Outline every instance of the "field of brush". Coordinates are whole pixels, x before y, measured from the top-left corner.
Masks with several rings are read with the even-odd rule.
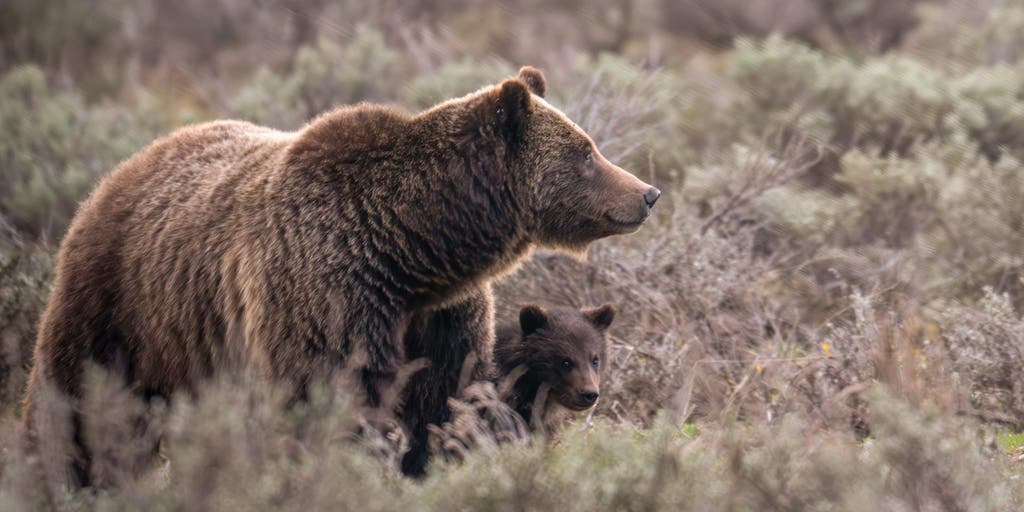
[[[1011,0],[509,1],[436,0],[414,9],[394,0],[371,4],[311,0],[142,2],[9,0],[0,6],[0,510],[908,510],[1022,510],[1024,501],[1024,4]],[[571,423],[557,443],[495,444],[483,435],[460,463],[436,462],[423,482],[402,478],[394,468],[403,440],[385,435],[353,439],[344,397],[322,390],[301,407],[286,407],[281,385],[225,380],[202,386],[198,396],[144,408],[111,376],[92,373],[86,403],[86,442],[102,457],[109,488],[96,493],[65,489],[21,443],[17,410],[31,362],[35,326],[50,289],[57,247],[78,203],[116,163],[179,125],[230,117],[290,130],[333,106],[363,101],[393,103],[413,112],[511,76],[524,63],[544,69],[550,101],[591,134],[607,158],[664,191],[654,216],[637,234],[598,241],[583,261],[540,251],[496,287],[499,321],[509,321],[524,302],[569,305],[616,304],[611,366],[595,413]],[[139,463],[153,438],[162,439],[159,460]]]

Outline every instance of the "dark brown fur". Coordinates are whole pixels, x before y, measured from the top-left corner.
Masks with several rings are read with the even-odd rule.
[[[465,383],[458,397],[450,400],[452,412],[450,419],[444,423],[430,426],[430,452],[449,461],[461,461],[469,451],[482,446],[509,443],[528,446],[532,439],[531,433],[545,433],[549,442],[557,438],[561,426],[569,416],[565,411],[586,411],[597,403],[582,399],[584,393],[599,394],[601,382],[608,367],[608,351],[607,330],[614,318],[615,310],[610,304],[599,307],[582,309],[526,307],[521,310],[519,321],[504,324],[498,328],[493,356],[498,366],[494,380]],[[571,368],[564,368],[564,361],[571,361]],[[468,380],[470,372],[465,371],[462,378]]]
[[[514,266],[534,244],[579,250],[597,238],[636,230],[649,213],[642,196],[652,188],[603,159],[586,136],[535,95],[544,88],[541,73],[527,67],[521,76],[411,116],[386,107],[364,104],[340,108],[315,119],[299,132],[284,133],[238,121],[221,121],[180,129],[130,158],[105,178],[81,207],[62,245],[53,292],[41,323],[25,407],[26,420],[32,422],[34,393],[50,384],[74,401],[81,397],[83,368],[90,361],[122,371],[129,385],[147,395],[169,395],[227,368],[295,381],[299,388],[344,368],[353,370],[364,403],[374,407],[406,358],[427,357],[432,365],[412,379],[413,396],[402,413],[416,435],[447,415],[445,403],[467,352],[488,353],[493,337],[490,280]],[[87,482],[89,455],[82,449],[77,455],[80,482]]]
[[[614,318],[615,310],[610,304],[598,307],[579,310],[565,307],[544,308],[529,305],[521,310],[519,322],[501,326],[497,332],[494,355],[499,381],[510,376],[516,379],[506,402],[530,425],[543,425],[543,415],[553,404],[574,412],[593,408],[600,393],[600,385],[607,368],[609,356],[607,330]],[[534,413],[537,406],[542,407],[540,418]],[[538,392],[547,393],[546,397],[538,399]]]

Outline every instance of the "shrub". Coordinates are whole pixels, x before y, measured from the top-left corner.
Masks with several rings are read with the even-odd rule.
[[[126,13],[131,4],[122,0],[101,0],[87,5],[72,1],[56,1],[43,4],[32,0],[11,0],[0,7],[0,71],[7,71],[19,65],[31,64],[40,66],[64,82],[83,80],[90,92],[109,92],[118,90],[118,80],[122,78],[124,58],[131,53],[130,47],[139,42],[131,38],[126,21],[133,16]],[[100,55],[118,58],[98,59]]]
[[[1015,311],[1007,294],[997,294],[990,288],[985,288],[983,298],[978,306],[955,305],[944,312],[945,324],[949,326],[943,333],[942,338],[953,359],[951,368],[964,387],[968,398],[970,413],[991,421],[1005,423],[1017,430],[1024,430],[1024,319]]]
[[[951,86],[953,93],[959,100],[956,117],[948,121],[960,130],[964,130],[970,139],[976,140],[982,152],[991,160],[997,160],[1003,152],[1020,155],[1019,149],[1024,143],[1024,86],[1021,85],[1020,70],[1004,66],[975,69],[954,80]]]
[[[232,114],[253,122],[283,129],[294,129],[316,116],[334,107],[364,101],[377,101],[394,100],[397,89],[394,84],[398,81],[398,55],[387,44],[380,33],[366,26],[359,26],[350,41],[340,45],[328,39],[320,39],[315,46],[303,46],[296,53],[292,69],[288,73],[278,74],[266,68],[259,70],[250,82],[229,103],[228,107]]]
[[[1024,45],[1024,9],[1015,0],[977,0],[969,2],[945,2],[935,5],[923,4],[920,10],[922,20],[918,27],[910,36],[908,45],[916,54],[940,64],[962,69],[980,65],[1013,64],[1022,61]]]
[[[13,410],[17,409],[16,404],[22,397],[27,375],[31,365],[38,318],[45,307],[53,276],[53,254],[46,249],[17,242],[11,243],[0,241],[0,408]]]
[[[728,0],[700,0],[664,1],[658,2],[662,24],[672,32],[702,39],[714,44],[726,44],[736,37],[764,37],[770,34],[781,34],[833,50],[850,47],[859,51],[878,52],[885,51],[899,45],[908,31],[916,24],[915,9],[921,2],[917,0],[859,0],[855,1],[829,0],[762,0],[755,2]]]
[[[584,428],[573,428],[555,447],[505,445],[493,451],[471,452],[461,464],[437,464],[423,482],[399,478],[364,446],[343,434],[352,427],[344,404],[318,393],[305,408],[282,408],[282,396],[263,385],[222,382],[205,388],[196,401],[181,396],[166,413],[162,456],[153,467],[129,476],[125,484],[99,493],[48,490],[35,475],[38,461],[24,458],[9,423],[2,423],[6,449],[0,452],[0,505],[22,509],[102,510],[155,508],[200,510],[230,508],[300,510],[329,508],[369,510],[496,510],[715,510],[790,509],[1013,510],[1024,501],[1024,488],[1002,456],[976,443],[976,425],[929,410],[916,409],[878,388],[868,394],[867,404],[877,430],[865,441],[817,430],[800,415],[789,415],[776,425],[747,426],[727,422],[692,438],[670,413],[659,416],[647,430],[600,420]],[[116,386],[101,385],[95,406],[114,417],[132,408],[122,401],[99,398],[117,396]],[[133,449],[120,446],[122,456]]]
[[[1024,107],[1019,6],[1003,0],[929,3],[909,45],[881,55],[862,51],[895,45],[903,32],[873,21],[891,3],[901,24],[908,2],[805,2],[836,9],[816,13],[836,23],[823,33],[793,32],[830,53],[778,36],[737,41],[733,50],[709,51],[655,32],[638,37],[636,20],[657,14],[658,5],[618,3],[605,20],[626,39],[578,33],[593,27],[591,9],[563,1],[542,19],[534,2],[489,7],[483,23],[458,1],[418,18],[413,10],[289,1],[235,17],[235,0],[219,0],[200,23],[189,24],[190,7],[130,9],[101,40],[84,45],[82,63],[66,64],[78,49],[56,49],[55,60],[6,70],[0,82],[0,410],[0,509],[321,509],[618,509],[1009,510],[1022,508],[1021,465],[992,450],[995,424],[1004,437],[1024,428],[1023,359],[1024,255]],[[394,471],[404,438],[400,431],[377,432],[325,389],[305,403],[290,406],[275,382],[222,381],[198,385],[195,394],[142,405],[113,376],[95,373],[85,401],[87,441],[104,459],[97,476],[112,487],[94,494],[61,490],[52,462],[58,442],[34,457],[22,451],[14,419],[37,323],[52,277],[52,248],[82,196],[104,172],[198,107],[288,129],[337,105],[370,99],[420,109],[510,76],[527,53],[549,68],[550,99],[591,134],[608,157],[666,191],[653,217],[638,234],[596,242],[583,259],[539,253],[496,287],[499,320],[514,321],[520,303],[535,301],[576,306],[613,302],[621,311],[612,329],[612,362],[596,413],[569,428],[554,446],[528,440],[521,424],[496,405],[493,387],[458,405],[453,428],[439,432],[459,440],[457,464],[438,459],[424,482],[402,481]],[[90,82],[80,94],[68,80],[85,67],[110,77],[97,59],[118,63],[124,74],[144,83],[185,76],[148,92],[127,79],[103,102]],[[195,35],[194,41],[121,50],[165,15],[170,16],[162,34]],[[333,19],[358,11],[378,24],[360,26],[351,35]],[[219,91],[224,108],[194,91]],[[53,399],[44,408],[66,414],[68,405]],[[26,41],[21,29],[0,43]],[[254,74],[244,62],[267,64]]]
[[[498,59],[493,59],[481,61],[473,59],[464,59],[445,63],[428,73],[417,76],[403,90],[404,104],[417,109],[424,109],[451,98],[470,93],[484,86],[497,83],[507,77],[514,76],[516,71],[510,64]]]
[[[583,58],[574,63],[574,76],[569,80],[575,87],[560,88],[554,99],[564,112],[587,132],[610,161],[629,169],[638,175],[648,177],[658,168],[664,170],[666,177],[679,175],[686,157],[685,147],[679,144],[675,113],[689,98],[680,81],[670,74],[644,70],[617,56],[602,54],[593,59]]]
[[[78,94],[51,91],[41,70],[33,65],[13,69],[0,78],[0,133],[5,134],[0,140],[0,177],[6,185],[0,192],[0,213],[24,233],[47,240],[59,240],[78,205],[101,175],[112,169],[115,164],[149,141],[168,124],[154,106],[139,101],[135,114],[121,108],[89,107]]]
[[[678,207],[657,217],[640,233],[615,244],[610,240],[594,244],[584,263],[559,255],[538,255],[496,287],[503,318],[514,319],[517,303],[541,302],[582,306],[612,301],[621,310],[612,329],[612,364],[599,411],[619,419],[644,424],[651,420],[661,405],[676,398],[690,403],[702,415],[714,416],[733,404],[728,395],[752,373],[758,353],[765,344],[801,343],[800,320],[787,297],[774,295],[777,278],[770,261],[757,258],[758,226],[744,221],[745,205],[767,190],[784,182],[802,153],[780,163],[769,158],[740,160],[743,178],[731,177],[741,184],[731,191],[722,191],[706,179],[708,193],[724,199],[713,206],[716,213],[701,221],[688,208]],[[696,171],[693,181],[714,171]],[[736,166],[722,165],[723,172]],[[665,193],[684,195],[680,190]],[[760,416],[760,410],[746,412]],[[729,200],[738,194],[741,200]]]
[[[916,144],[933,140],[954,141],[962,130],[994,159],[1004,152],[1015,151],[1021,132],[1022,95],[1019,86],[1019,70],[1007,67],[977,68],[966,74],[954,74],[907,56],[895,54],[867,58],[861,62],[854,62],[840,56],[829,56],[796,43],[773,37],[762,42],[740,41],[730,66],[730,74],[750,95],[736,102],[737,115],[754,120],[757,126],[770,126],[775,123],[830,144],[839,154],[856,147],[884,154],[895,153],[903,156]]]

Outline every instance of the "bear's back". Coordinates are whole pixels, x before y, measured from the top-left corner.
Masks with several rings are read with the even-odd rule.
[[[260,170],[296,136],[292,133],[280,132],[241,121],[216,121],[179,129],[157,140],[122,163],[103,179],[83,205],[81,213],[88,217],[94,211],[103,215],[107,220],[132,213],[146,213],[155,207],[165,210],[178,206],[193,206],[205,199],[222,199],[218,197],[209,198],[202,195],[204,188],[213,187],[227,179]]]
[[[295,135],[236,121],[219,121],[182,128],[158,140],[114,169],[81,207],[63,243],[61,273],[95,295],[103,297],[103,308],[110,316],[108,333],[130,339],[148,338],[147,343],[135,346],[134,374],[144,376],[142,386],[168,391],[209,372],[208,363],[219,356],[205,338],[225,338],[227,327],[219,313],[229,292],[224,288],[226,259],[237,247],[241,223],[259,208],[259,189],[266,186]]]

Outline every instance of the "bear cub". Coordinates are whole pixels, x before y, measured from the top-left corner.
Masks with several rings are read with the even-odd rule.
[[[476,446],[510,443],[528,447],[533,433],[540,431],[553,441],[570,413],[585,411],[594,407],[599,399],[602,378],[608,366],[607,330],[616,315],[614,307],[609,305],[579,310],[567,307],[544,308],[532,305],[521,309],[518,321],[498,326],[493,355],[496,371],[490,380],[474,382],[463,387],[459,397],[451,399],[452,416],[450,421],[428,427],[430,452],[450,462],[460,461]],[[469,375],[464,368],[462,381]]]
[[[518,322],[500,326],[497,331],[494,349],[494,359],[498,374],[497,383],[503,387],[513,382],[505,401],[533,430],[547,421],[545,417],[556,406],[575,412],[585,411],[595,406],[600,396],[601,381],[608,365],[608,344],[607,333],[616,313],[612,305],[606,304],[598,307],[579,309],[564,307],[545,308],[531,304],[521,309]]]

